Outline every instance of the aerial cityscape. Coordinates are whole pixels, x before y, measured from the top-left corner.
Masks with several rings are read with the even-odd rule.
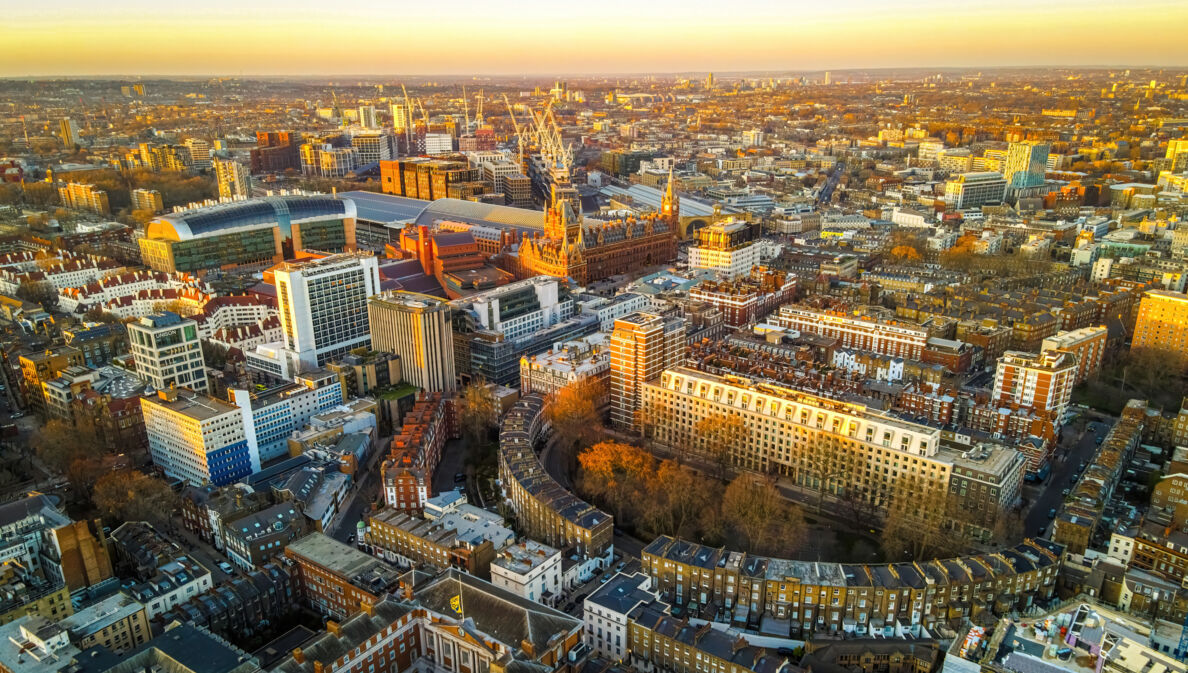
[[[574,10],[534,1],[497,8],[465,0],[447,9],[364,1],[348,6],[214,0],[199,8],[59,1],[4,9],[0,87],[0,673],[1188,673],[1188,62],[1182,49],[1188,5],[1142,0],[1119,13],[1105,3],[872,3],[607,3]]]

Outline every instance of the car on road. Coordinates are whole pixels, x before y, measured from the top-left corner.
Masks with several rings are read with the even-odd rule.
[[[626,565],[626,561],[622,561],[615,566],[615,571],[618,572],[622,572]]]
[[[455,473],[454,478],[454,483],[462,483],[466,481],[466,475],[460,472],[459,473]]]
[[[234,569],[228,562],[224,561],[220,561],[217,565],[221,570],[227,574],[234,574]]]
[[[604,584],[608,582],[610,580],[611,576],[608,572],[607,574],[603,575],[601,579],[600,578],[600,583]]]
[[[1056,508],[1050,508],[1048,512],[1048,518],[1053,520],[1056,516],[1057,511]]]
[[[1062,490],[1062,495],[1066,497],[1070,494],[1070,488],[1066,488]]]
[[[788,657],[794,656],[794,651],[792,648],[782,647],[777,647],[777,654],[781,656]]]
[[[1046,535],[1046,527],[1042,527],[1037,531],[1037,535],[1038,537],[1042,537]]]

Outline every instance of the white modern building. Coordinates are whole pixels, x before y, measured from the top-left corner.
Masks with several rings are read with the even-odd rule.
[[[561,590],[561,551],[544,544],[527,539],[517,544],[510,545],[499,552],[491,565],[491,580],[494,585],[508,590],[526,599],[551,605],[555,605]]]
[[[1001,174],[994,172],[967,172],[959,175],[945,183],[945,201],[951,207],[958,210],[980,207],[984,205],[1000,204],[1004,200],[1007,181]]]
[[[136,321],[127,324],[130,347],[139,377],[149,382],[159,391],[173,387],[182,387],[202,393],[208,391],[208,386],[198,327],[195,321],[183,318],[176,313],[166,311],[142,317]]]
[[[560,279],[549,276],[537,276],[453,301],[450,306],[456,311],[471,311],[478,328],[502,333],[505,339],[514,340],[553,326],[571,317],[574,311],[574,300],[563,292]]]
[[[611,298],[597,297],[578,300],[578,307],[581,313],[591,314],[598,317],[600,331],[607,332],[613,330],[615,320],[635,312],[649,310],[649,299],[641,293],[623,292]]]
[[[754,266],[761,263],[760,249],[748,234],[750,227],[749,223],[733,220],[711,224],[698,231],[698,245],[689,248],[689,268],[711,270],[726,278],[731,279],[748,274]]]
[[[218,399],[183,389],[171,388],[159,390],[157,397],[141,397],[141,404],[152,461],[169,476],[197,485],[208,484],[225,485],[260,470],[259,455],[252,452],[248,444],[243,414],[240,408]]]
[[[376,112],[376,108],[371,105],[358,106],[358,121],[360,125],[366,128],[379,128],[378,118]]]
[[[259,392],[241,389],[231,389],[232,399],[242,413],[246,439],[250,452],[258,457],[261,463],[289,456],[287,440],[292,433],[306,427],[315,414],[328,411],[342,404],[344,400],[341,384],[335,375],[321,369],[295,377],[297,381]]]
[[[371,339],[367,303],[369,297],[377,293],[380,285],[377,261],[372,254],[359,252],[338,254],[315,260],[281,264],[275,271],[275,278],[284,344],[290,372],[298,372],[316,368],[357,348],[370,347]]]

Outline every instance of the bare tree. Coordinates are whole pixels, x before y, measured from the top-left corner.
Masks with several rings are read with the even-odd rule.
[[[718,479],[725,480],[729,469],[734,462],[734,454],[741,449],[748,431],[739,415],[715,412],[708,415],[696,424],[694,429],[702,444],[705,456],[713,466]]]
[[[748,551],[754,553],[789,553],[797,540],[802,537],[805,525],[799,509],[786,501],[779,492],[773,480],[745,473],[739,475],[729,484],[722,498],[722,516],[725,521],[741,532],[746,539]]]

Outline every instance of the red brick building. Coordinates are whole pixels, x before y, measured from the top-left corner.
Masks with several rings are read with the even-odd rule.
[[[749,276],[730,281],[703,281],[690,289],[690,299],[712,304],[722,312],[726,324],[737,327],[760,321],[779,307],[795,299],[797,287],[796,279],[783,271],[770,270],[765,267],[754,267]]]
[[[533,237],[524,236],[517,250],[502,257],[502,265],[521,279],[542,275],[574,279],[579,285],[601,280],[614,275],[633,273],[650,266],[676,260],[679,211],[670,189],[666,194],[660,212],[607,221],[585,220],[574,212],[569,200],[555,198],[545,215],[543,236]]]
[[[418,515],[423,512],[424,503],[430,496],[433,480],[445,444],[449,439],[459,436],[453,401],[440,393],[423,394],[404,417],[403,425],[392,441],[389,455],[380,468],[385,503],[401,511]]]

